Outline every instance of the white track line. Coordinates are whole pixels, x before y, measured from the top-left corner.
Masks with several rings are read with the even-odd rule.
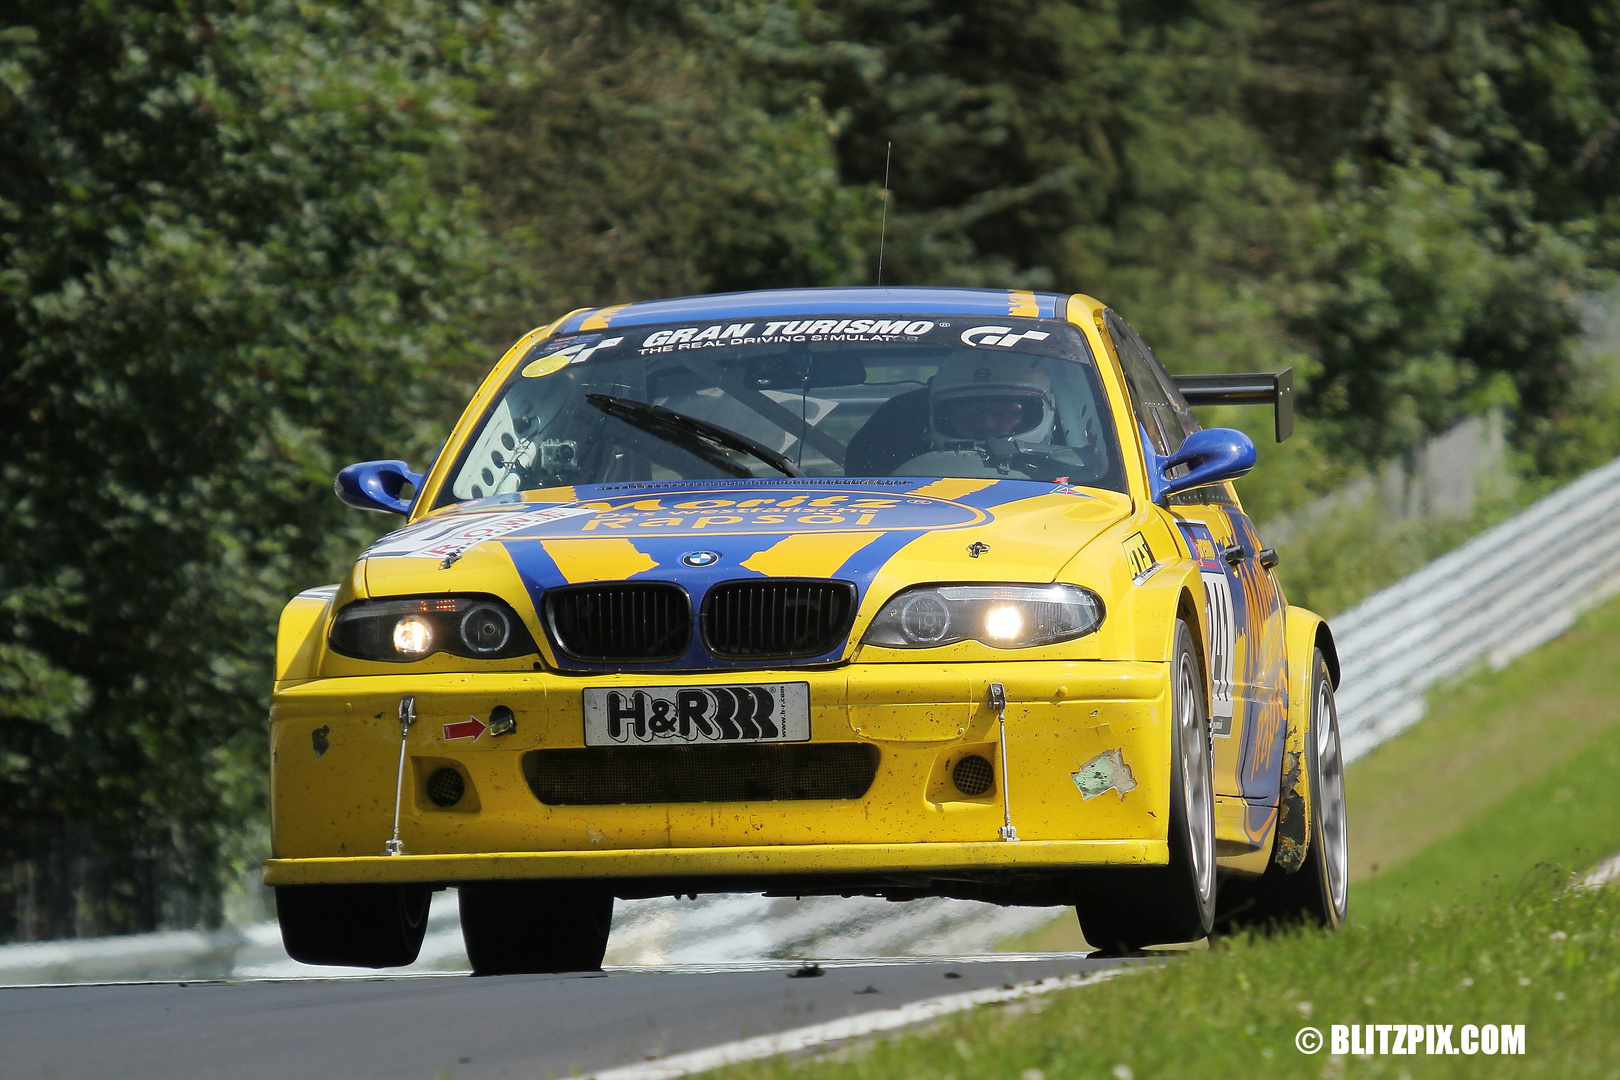
[[[671,1080],[720,1067],[808,1049],[843,1040],[908,1026],[985,1004],[1005,1002],[1105,981],[1131,969],[1120,967],[1090,974],[1050,978],[1009,988],[994,988],[947,995],[773,1034],[741,1040],[644,1063],[610,1068],[593,1074],[585,1080]]]
[[[1597,887],[1620,882],[1620,853],[1607,859],[1590,870],[1583,878],[1580,884],[1586,887]]]

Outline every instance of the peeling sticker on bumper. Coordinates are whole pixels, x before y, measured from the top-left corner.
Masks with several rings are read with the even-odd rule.
[[[1096,756],[1070,775],[1086,802],[1111,789],[1115,790],[1122,802],[1126,793],[1135,789],[1138,785],[1129,766],[1124,761],[1120,749],[1112,749]]]

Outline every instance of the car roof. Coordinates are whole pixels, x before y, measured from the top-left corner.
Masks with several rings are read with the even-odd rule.
[[[563,333],[675,322],[690,322],[767,316],[864,315],[955,315],[1005,317],[1060,318],[1065,316],[1067,295],[1003,289],[904,287],[838,287],[748,291],[639,302],[578,312],[568,318],[557,332]]]

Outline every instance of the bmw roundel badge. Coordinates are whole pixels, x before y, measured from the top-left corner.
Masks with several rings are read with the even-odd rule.
[[[683,564],[690,567],[706,567],[717,563],[720,559],[720,555],[714,551],[699,550],[685,553],[680,559]]]

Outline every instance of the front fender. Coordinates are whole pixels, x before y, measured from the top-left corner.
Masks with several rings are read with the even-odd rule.
[[[1210,674],[1207,653],[1208,632],[1204,586],[1196,563],[1186,559],[1169,561],[1143,583],[1132,585],[1127,596],[1130,642],[1134,659],[1168,661],[1174,649],[1175,622],[1178,616],[1187,619],[1193,631],[1208,700]]]
[[[338,590],[336,585],[307,590],[297,596],[284,607],[277,630],[274,676],[276,685],[315,677],[319,658],[322,630],[326,621],[325,617]]]

